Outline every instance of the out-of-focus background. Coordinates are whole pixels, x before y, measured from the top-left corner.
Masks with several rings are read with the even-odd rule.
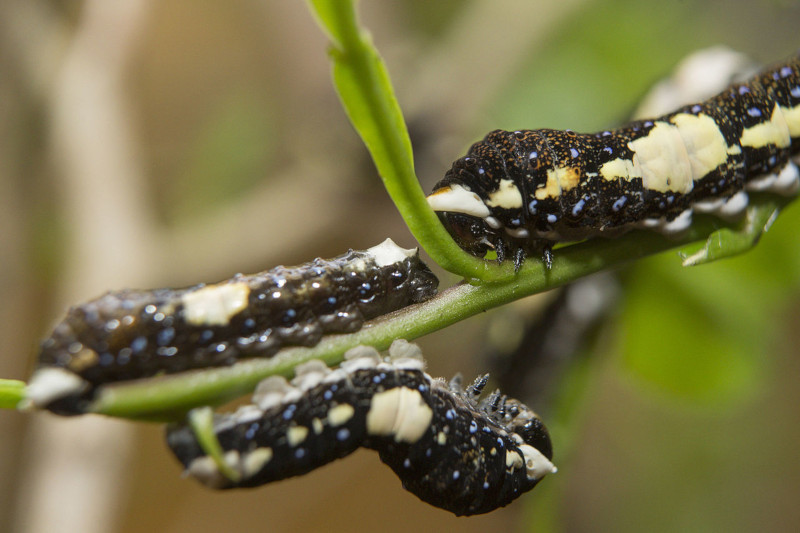
[[[415,244],[378,181],[368,155],[346,120],[330,83],[325,40],[302,2],[148,0],[82,1],[8,0],[0,3],[0,378],[28,378],[38,343],[69,305],[114,288],[188,285],[370,246],[390,236],[405,247]],[[674,252],[623,272],[620,295],[592,344],[551,386],[557,391],[535,406],[551,424],[559,472],[510,507],[481,517],[459,519],[417,501],[372,452],[362,452],[307,475],[251,491],[213,493],[184,478],[162,441],[162,427],[91,417],[63,419],[44,413],[0,412],[0,530],[21,532],[392,531],[458,529],[462,531],[786,531],[800,528],[800,465],[795,456],[800,441],[798,332],[800,244],[794,231],[800,215],[797,205],[786,210],[755,251],[739,258],[696,269],[682,269]],[[589,131],[623,123],[649,88],[689,52],[714,44],[728,45],[761,62],[775,62],[797,51],[800,4],[790,1],[511,0],[414,2],[361,2],[360,11],[386,61],[411,131],[420,179],[428,190],[452,161],[489,130],[548,127]],[[487,333],[505,320],[502,310],[421,339],[433,375],[474,374],[486,369]],[[443,274],[443,287],[456,281]]]

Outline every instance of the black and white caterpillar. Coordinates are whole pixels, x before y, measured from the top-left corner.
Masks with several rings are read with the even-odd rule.
[[[240,275],[213,285],[200,285],[183,289],[129,290],[108,293],[99,298],[72,308],[40,347],[39,366],[28,387],[28,400],[37,407],[45,407],[62,414],[81,413],[99,385],[200,368],[228,365],[242,358],[270,356],[286,345],[312,346],[318,343],[323,334],[359,331],[365,321],[432,297],[436,292],[439,281],[420,259],[416,249],[404,250],[388,239],[384,243],[364,251],[352,251],[330,260],[319,259],[297,267],[280,267],[253,275]]]
[[[787,195],[796,193],[800,176],[796,164],[800,146],[800,56],[795,56],[785,63],[769,69],[743,83],[737,83],[704,102],[686,106],[656,119],[635,121],[620,128],[591,134],[551,130],[494,131],[470,148],[466,156],[456,161],[427,199],[451,235],[464,250],[480,257],[493,250],[500,262],[511,256],[518,270],[527,254],[542,254],[548,269],[552,260],[551,248],[556,242],[581,240],[597,236],[613,237],[634,228],[651,228],[668,234],[679,233],[690,226],[693,211],[714,213],[726,219],[740,215],[749,202],[746,190],[766,190]]]
[[[425,374],[418,347],[398,340],[390,348],[388,361],[380,358],[376,350],[362,346],[349,351],[342,366],[332,371],[318,360],[299,367],[291,385],[278,376],[265,380],[257,389],[252,402],[231,414],[216,415],[214,430],[224,452],[224,461],[239,475],[236,482],[222,474],[213,459],[204,453],[189,425],[168,426],[167,442],[188,473],[213,489],[252,487],[302,474],[347,455],[361,446],[378,451],[381,460],[392,468],[406,488],[425,502],[460,515],[483,514],[505,505],[532,488],[547,474],[555,471],[549,434],[538,416],[523,404],[496,392],[478,401],[489,375],[480,377],[463,391],[457,378],[448,383]]]

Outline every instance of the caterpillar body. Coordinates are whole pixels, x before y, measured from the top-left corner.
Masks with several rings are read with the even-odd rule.
[[[361,328],[365,321],[432,297],[436,292],[439,281],[420,259],[416,249],[404,250],[389,240],[365,251],[352,251],[330,260],[319,259],[297,267],[280,267],[253,275],[239,275],[220,283],[180,289],[130,290],[109,293],[99,298],[72,308],[40,347],[39,366],[28,388],[28,398],[34,405],[65,414],[81,414],[97,388],[104,384],[205,367],[228,365],[242,358],[270,356],[286,345],[314,346],[324,334],[354,332]]]
[[[651,228],[668,234],[679,233],[690,226],[693,211],[714,213],[726,219],[738,216],[748,204],[747,190],[766,190],[785,195],[796,193],[800,177],[796,163],[800,152],[800,56],[795,56],[785,63],[769,69],[743,83],[735,83],[721,93],[701,103],[686,106],[659,118],[635,121],[618,129],[587,134],[546,129],[492,132],[470,148],[466,156],[456,160],[427,200],[458,244],[467,251],[482,258],[488,251],[495,251],[499,262],[512,257],[518,270],[527,254],[541,254],[549,269],[553,244],[600,236],[613,237],[635,228]]]
[[[407,489],[424,501],[459,515],[483,514],[505,505],[537,484],[545,474],[553,472],[551,443],[546,429],[537,415],[521,403],[496,392],[479,401],[488,376],[480,377],[463,391],[457,378],[449,383],[426,374],[417,347],[399,340],[390,348],[390,359],[382,360],[374,349],[361,346],[349,352],[340,368],[332,370],[317,360],[299,368],[291,386],[281,377],[271,377],[258,387],[252,403],[231,414],[217,415],[214,428],[227,464],[240,476],[237,482],[226,478],[201,448],[189,425],[169,426],[166,442],[189,474],[211,488],[252,487],[302,474],[351,453],[361,446],[378,451],[381,460],[392,468]]]

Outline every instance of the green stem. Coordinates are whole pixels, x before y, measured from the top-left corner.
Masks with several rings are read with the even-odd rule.
[[[0,379],[0,408],[5,409],[15,409],[17,406],[24,398],[26,384],[23,381],[7,379]]]
[[[188,422],[194,433],[201,448],[215,463],[220,473],[229,479],[234,482],[238,482],[241,477],[240,473],[230,465],[229,465],[225,459],[223,450],[214,431],[214,415],[213,410],[209,407],[199,407],[190,411],[187,416]]]
[[[309,5],[318,23],[331,40],[331,55],[334,83],[344,108],[352,124],[363,140],[370,153],[387,190],[412,233],[433,260],[447,270],[469,279],[496,281],[512,279],[515,275],[510,264],[500,267],[469,255],[459,248],[440,223],[436,215],[428,205],[415,173],[410,138],[385,65],[367,33],[359,28],[353,1],[339,0],[309,0]]]
[[[179,418],[192,408],[203,405],[217,405],[252,391],[260,380],[275,374],[291,377],[295,366],[311,359],[319,359],[330,365],[339,364],[347,350],[362,343],[386,350],[394,339],[402,338],[410,340],[443,328],[482,312],[518,299],[568,283],[584,276],[692,242],[704,241],[719,228],[719,221],[711,217],[699,217],[681,240],[669,241],[659,234],[645,231],[632,232],[623,239],[597,239],[558,249],[554,259],[553,269],[549,271],[538,261],[530,261],[517,277],[509,281],[475,286],[462,284],[444,291],[428,302],[409,307],[371,322],[369,326],[353,334],[325,336],[314,348],[289,348],[270,358],[246,360],[229,367],[190,372],[160,378],[103,387],[89,411],[113,416],[138,419],[167,420]],[[773,196],[764,200],[754,197],[748,215],[747,231],[764,226],[773,216],[777,208]],[[778,206],[789,201],[781,199]]]

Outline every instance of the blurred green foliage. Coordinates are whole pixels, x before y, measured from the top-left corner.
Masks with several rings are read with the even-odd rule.
[[[185,217],[197,216],[210,207],[235,201],[263,179],[263,171],[272,164],[275,153],[276,126],[270,109],[265,106],[266,100],[248,89],[231,90],[228,97],[213,109],[199,128],[187,151],[183,172],[173,183],[170,204],[173,208],[170,213],[171,218],[179,220]],[[191,195],[182,194],[187,190],[193,191]]]

